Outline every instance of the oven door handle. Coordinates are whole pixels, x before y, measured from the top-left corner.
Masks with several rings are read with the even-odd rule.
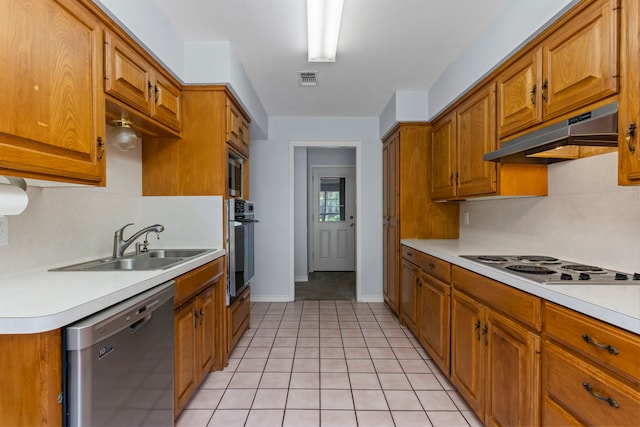
[[[260,222],[259,220],[251,219],[237,219],[236,222],[238,222],[242,224],[254,223],[258,223]]]

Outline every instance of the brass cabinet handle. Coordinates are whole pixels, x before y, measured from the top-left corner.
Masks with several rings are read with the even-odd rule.
[[[545,102],[547,102],[547,97],[548,81],[549,80],[545,79],[541,87],[542,91],[542,100]]]
[[[429,263],[429,267],[432,269],[435,269],[435,264],[431,263]]]
[[[598,348],[607,350],[610,354],[614,355],[618,355],[619,353],[617,349],[614,346],[610,345],[605,345],[601,344],[594,340],[587,334],[583,334],[582,336],[583,340],[589,344]]]
[[[152,99],[152,90],[154,86],[153,85],[150,80],[149,82],[148,80],[148,98],[149,100]]]
[[[155,98],[155,102],[157,105],[159,98],[160,90],[159,90],[157,86],[158,85],[154,86]]]
[[[485,324],[484,328],[483,326],[482,334],[484,338],[484,342],[485,346],[488,345],[488,325]]]
[[[634,154],[636,150],[635,146],[632,142],[633,136],[634,138],[636,127],[638,127],[636,125],[633,121],[629,126],[628,130],[626,134],[626,142],[628,149],[631,154]]]
[[[455,178],[456,184],[456,186],[459,186],[459,172],[456,172]]]
[[[619,408],[619,405],[616,400],[610,397],[607,397],[593,390],[592,385],[591,387],[590,383],[585,381],[582,385],[583,385],[584,389],[588,392],[593,396],[608,403],[611,407],[615,408]]]
[[[453,175],[454,177],[453,172],[450,176],[450,186],[453,186]]]
[[[97,160],[100,161],[102,160],[105,153],[105,150],[104,143],[102,140],[101,136],[98,136],[97,138],[97,142],[99,150]]]
[[[537,105],[536,104],[536,96],[537,86],[538,85],[534,84],[531,91],[530,92],[530,99],[533,106]]]
[[[476,320],[478,321],[476,322],[474,328],[476,332],[477,339],[479,342],[480,338],[480,330],[481,324],[480,320]]]

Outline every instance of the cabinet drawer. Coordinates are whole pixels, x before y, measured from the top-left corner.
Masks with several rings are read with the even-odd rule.
[[[612,426],[616,425],[635,426],[640,425],[640,392],[615,379],[585,360],[573,355],[550,342],[545,340],[544,355],[543,382],[545,386],[545,400],[543,414],[543,423],[551,422],[553,417],[551,412],[547,418],[547,408],[552,408],[554,404],[562,408],[574,417],[587,425],[603,425]]]
[[[420,251],[406,246],[402,246],[402,257],[412,262],[420,267],[422,271],[447,283],[449,283],[451,278],[451,271],[449,263]]]
[[[541,331],[541,299],[506,285],[454,265],[452,268],[452,281],[455,288],[471,295],[480,300],[489,306],[498,310],[506,314],[510,317],[536,330]]]
[[[636,383],[640,382],[640,336],[636,335],[574,311],[545,301],[544,312],[544,326],[547,336],[557,340],[588,358],[597,362],[627,377]]]
[[[177,307],[194,295],[220,278],[224,270],[224,257],[223,257],[204,265],[176,278],[174,307]]]

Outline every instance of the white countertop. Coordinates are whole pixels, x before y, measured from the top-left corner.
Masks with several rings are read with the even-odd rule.
[[[469,270],[501,282],[523,291],[617,326],[640,335],[640,285],[542,285],[538,283],[507,272],[501,271],[458,256],[463,255],[533,255],[529,253],[516,254],[495,246],[457,240],[427,240],[405,239],[400,242],[408,246]],[[553,253],[533,254],[553,256]]]
[[[172,279],[191,270],[225,255],[224,249],[216,249],[178,265],[164,270],[142,271],[89,271],[49,272],[47,268],[2,278],[0,285],[0,334],[35,333],[49,331],[65,326]]]

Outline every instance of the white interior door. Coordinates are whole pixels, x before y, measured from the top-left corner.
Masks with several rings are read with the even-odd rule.
[[[312,216],[314,249],[313,247],[313,271],[355,271],[355,229],[356,223],[355,200],[355,171],[353,167],[313,167],[312,185],[313,209]]]

